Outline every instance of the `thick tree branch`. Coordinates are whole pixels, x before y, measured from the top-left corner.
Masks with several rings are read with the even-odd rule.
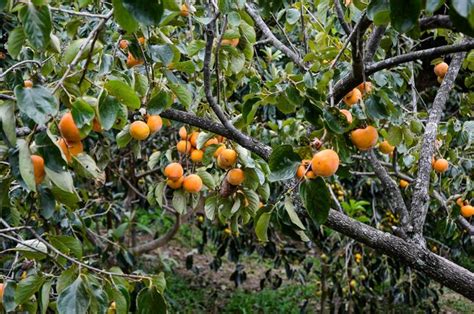
[[[366,67],[364,75],[369,76],[384,69],[388,69],[401,64],[419,59],[428,58],[434,58],[442,55],[464,51],[468,51],[474,48],[474,40],[470,40],[461,43],[450,45],[441,46],[423,50],[415,51],[390,58],[372,64]],[[339,102],[345,95],[363,81],[357,79],[351,74],[338,81],[334,87],[333,96],[336,102]],[[331,95],[329,95],[328,100],[330,99]]]
[[[368,160],[369,160],[376,175],[380,179],[385,190],[388,194],[389,199],[391,204],[396,212],[400,213],[401,228],[401,232],[397,232],[397,235],[404,237],[407,231],[410,231],[410,228],[408,224],[409,218],[408,211],[402,195],[400,190],[398,186],[392,179],[386,169],[382,166],[375,153],[373,149],[367,153]]]
[[[413,245],[413,244],[393,235],[376,229],[353,219],[341,213],[331,209],[329,215],[326,225],[334,230],[350,237],[377,250],[400,260],[405,264],[417,270],[421,273],[435,280],[445,286],[461,294],[470,300],[474,300],[474,274],[468,270],[450,261],[427,250]]]
[[[133,255],[139,255],[152,250],[156,249],[165,245],[173,238],[178,231],[180,227],[182,218],[181,220],[180,214],[176,213],[176,219],[174,225],[162,236],[158,238],[153,240],[134,247],[129,250]]]
[[[297,54],[287,47],[279,40],[275,36],[269,28],[256,10],[247,2],[245,6],[247,12],[252,18],[263,33],[266,38],[271,42],[273,46],[281,51],[288,57],[301,69],[305,71],[307,70],[307,66],[305,65],[303,61]]]
[[[221,135],[225,137],[233,140],[243,147],[255,153],[261,157],[267,160],[270,155],[271,151],[270,147],[251,138],[247,136],[241,137],[236,137],[235,134],[221,124],[195,115],[184,111],[169,109],[164,111],[160,115],[164,118],[170,119],[176,121],[182,122],[211,132],[217,134]]]
[[[419,22],[421,31],[438,28],[452,29],[454,28],[452,23],[448,15],[437,15],[433,16],[424,18],[421,18]]]
[[[437,93],[430,111],[428,122],[425,127],[425,131],[422,140],[420,158],[418,164],[418,173],[416,178],[413,196],[411,206],[412,210],[410,219],[413,227],[413,237],[416,242],[421,245],[425,244],[422,234],[429,203],[429,196],[428,191],[430,182],[431,162],[435,149],[435,144],[438,126],[442,116],[450,92],[454,85],[454,82],[464,59],[466,53],[462,52],[455,55],[451,62],[447,73]]]
[[[366,47],[364,55],[364,62],[367,63],[373,62],[372,61],[379,46],[381,40],[386,30],[386,26],[375,26],[366,44]]]
[[[351,50],[352,56],[352,73],[354,77],[358,80],[362,80],[363,81],[365,77],[364,72],[364,64],[363,60],[364,46],[363,37],[365,32],[372,22],[369,20],[364,12],[360,19],[352,31],[356,34],[351,40],[351,44],[352,48]]]

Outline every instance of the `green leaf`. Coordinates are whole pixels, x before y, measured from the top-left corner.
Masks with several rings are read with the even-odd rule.
[[[10,147],[14,147],[16,144],[16,127],[15,108],[15,104],[10,101],[6,101],[3,103],[0,102],[0,119],[2,130],[6,137],[6,142]]]
[[[365,103],[368,115],[372,118],[375,119],[380,119],[387,118],[389,115],[389,111],[380,98],[376,97],[370,97]]]
[[[83,253],[82,252],[82,243],[76,238],[72,236],[61,235],[58,235],[54,236],[49,236],[49,239],[52,245],[58,249],[60,251],[66,254],[72,253],[75,257],[80,258],[78,259],[82,258]]]
[[[45,278],[38,275],[34,274],[28,276],[24,279],[19,282],[16,288],[15,293],[15,303],[19,305],[23,304],[27,301],[40,289],[44,282]]]
[[[72,107],[71,111],[74,121],[79,129],[87,125],[90,125],[92,121],[95,116],[95,111],[93,107],[87,102],[83,99],[82,98],[78,98],[72,105]]]
[[[372,20],[374,24],[379,25],[388,24],[390,21],[390,5],[389,0],[372,0],[369,4],[367,10],[367,14],[368,18]]]
[[[177,190],[175,190],[173,194],[172,203],[173,207],[178,213],[182,214],[186,212],[186,196],[185,192],[181,189]]]
[[[421,0],[390,0],[390,15],[392,26],[398,31],[402,33],[406,33],[412,29],[417,25],[421,10]]]
[[[78,193],[65,191],[60,188],[54,185],[51,191],[53,194],[55,199],[59,202],[74,209],[78,207],[77,203],[82,199],[76,194]]]
[[[267,232],[271,216],[271,212],[263,212],[259,217],[256,223],[255,232],[258,238],[261,242],[267,242],[268,240]]]
[[[17,101],[18,108],[26,115],[38,124],[41,125],[45,124],[49,119],[57,114],[59,107],[58,103],[55,97],[51,94],[49,90],[41,86],[34,86],[31,88],[26,88],[21,85],[17,85],[14,90]]]
[[[140,314],[167,314],[167,308],[166,303],[162,295],[160,294],[155,286],[147,288],[143,288],[138,294],[136,301],[137,313]]]
[[[245,22],[243,20],[240,24],[239,28],[242,35],[247,41],[248,43],[253,44],[256,42],[256,34],[254,28]]]
[[[77,174],[87,178],[92,178],[94,179],[99,177],[102,173],[102,171],[98,168],[96,163],[94,159],[86,153],[82,153],[76,156],[73,156],[73,168],[76,170]]]
[[[50,11],[48,6],[44,6],[38,7],[31,3],[27,3],[20,11],[19,16],[24,28],[24,33],[35,50],[45,48],[49,45],[50,39],[50,35],[52,27]]]
[[[216,185],[216,183],[212,175],[209,173],[205,171],[198,171],[197,174],[202,180],[205,186],[206,186],[211,190],[215,189]]]
[[[36,185],[35,181],[34,170],[31,158],[31,156],[28,144],[24,139],[18,139],[17,144],[19,151],[19,163],[20,173],[22,178],[29,190],[36,191]]]
[[[294,8],[289,8],[291,9],[287,9],[286,14],[286,20],[288,23],[288,24],[292,25],[298,22],[300,18],[301,14],[299,10]]]
[[[269,159],[269,167],[271,171],[269,178],[271,182],[286,180],[294,177],[296,173],[297,167],[301,161],[299,156],[293,150],[292,145],[282,145],[273,149],[272,153]]]
[[[50,294],[51,290],[52,282],[51,280],[47,280],[43,285],[40,292],[40,296],[39,300],[40,306],[40,313],[42,314],[46,314],[48,309]]]
[[[402,130],[400,127],[393,125],[389,128],[387,135],[387,138],[386,138],[391,145],[393,146],[397,146],[401,143],[402,139]]]
[[[120,26],[122,28],[126,31],[130,33],[134,32],[138,29],[139,25],[137,21],[134,18],[124,7],[121,0],[113,0],[112,2],[114,9],[114,17],[117,22]]]
[[[162,90],[155,95],[151,98],[147,105],[147,113],[151,115],[156,115],[169,108],[173,102],[172,99],[168,93]]]
[[[117,115],[120,107],[122,106],[118,100],[114,97],[110,96],[104,91],[99,98],[99,118],[101,125],[104,130],[108,130],[112,128],[116,121]]]
[[[204,208],[207,219],[212,220],[210,221],[214,220],[214,219],[218,204],[218,196],[210,196],[212,197],[207,197],[206,199]]]
[[[116,135],[116,140],[118,148],[122,148],[128,145],[128,144],[132,139],[132,138],[129,131],[130,125],[128,125]]]
[[[153,60],[154,61],[160,61],[166,66],[170,65],[177,56],[179,56],[179,51],[175,50],[172,45],[168,44],[164,44],[162,45],[154,45],[150,46],[150,50],[152,54]]]
[[[183,104],[184,107],[188,109],[192,103],[192,96],[191,92],[187,89],[186,85],[178,84],[171,84],[170,82],[169,87],[172,91],[177,97],[179,101]]]
[[[64,63],[69,64],[75,59],[79,52],[83,44],[86,44],[86,38],[82,38],[74,41],[67,47],[64,53]],[[84,60],[89,56],[92,44],[91,42],[87,42],[87,46],[84,48],[82,53],[78,61]],[[96,41],[92,52],[92,56],[96,54],[103,49],[102,42]]]
[[[12,56],[12,58],[16,59],[21,51],[22,48],[25,44],[26,37],[24,33],[24,31],[22,27],[17,27],[9,33],[7,45],[7,49],[8,53]]]
[[[140,109],[140,100],[136,93],[130,86],[123,82],[118,80],[110,80],[103,86],[109,93],[111,95],[117,98],[120,102],[124,104],[131,109]]]
[[[436,11],[444,4],[445,0],[426,0],[425,10],[428,14],[432,14]]]
[[[287,212],[289,217],[293,224],[294,224],[298,227],[303,230],[307,230],[306,229],[303,224],[299,218],[294,206],[293,203],[289,197],[286,197],[285,200],[284,206]]]
[[[56,289],[59,294],[61,294],[66,288],[72,284],[77,277],[78,275],[78,271],[77,267],[74,263],[73,265],[64,271],[62,272],[57,281],[56,285]]]
[[[138,21],[146,25],[157,25],[160,23],[163,13],[164,9],[162,1],[154,0],[123,0],[122,2],[125,9]]]
[[[328,107],[323,110],[323,115],[325,122],[325,123],[331,131],[337,134],[341,134],[345,133],[348,129],[349,125],[350,126],[345,115],[340,112],[340,110],[334,107]]]
[[[300,194],[305,207],[313,221],[318,224],[324,224],[326,221],[329,213],[331,201],[330,193],[323,178],[317,177],[316,179],[303,181],[300,185]]]
[[[17,306],[15,302],[15,294],[17,285],[15,281],[11,280],[9,280],[3,283],[5,284],[4,288],[3,299],[3,303],[2,305],[7,313],[13,312]]]
[[[57,308],[59,313],[80,314],[86,313],[89,307],[90,301],[85,282],[82,279],[80,274],[75,281],[60,293],[58,299],[57,304]]]
[[[57,187],[66,192],[73,193],[74,193],[74,186],[73,179],[71,175],[68,171],[56,171],[51,169],[47,167],[45,167],[46,174]]]

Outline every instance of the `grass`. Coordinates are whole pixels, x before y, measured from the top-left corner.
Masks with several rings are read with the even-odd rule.
[[[316,298],[314,294],[315,286],[311,284],[305,285],[290,285],[282,287],[276,290],[266,288],[260,291],[246,291],[239,289],[232,291],[224,291],[216,287],[201,287],[191,284],[185,279],[174,275],[170,275],[168,280],[166,294],[170,308],[170,313],[243,313],[299,313],[301,307],[306,300],[315,300]],[[314,308],[314,302],[311,306]]]

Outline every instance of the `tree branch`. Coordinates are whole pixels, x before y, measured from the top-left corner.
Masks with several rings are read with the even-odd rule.
[[[377,176],[381,181],[384,188],[388,194],[389,199],[391,204],[396,212],[400,213],[401,225],[401,232],[396,233],[402,237],[405,237],[406,232],[411,229],[408,223],[409,221],[409,217],[407,208],[400,190],[398,186],[392,179],[386,169],[382,166],[375,153],[373,149],[367,153],[367,157],[371,164],[374,171]]]
[[[474,300],[474,274],[468,270],[450,261],[427,250],[413,245],[413,244],[393,235],[376,229],[353,219],[335,210],[330,210],[329,216],[326,225],[332,229],[352,238],[377,250],[400,260],[405,264],[417,270],[421,273],[435,280],[445,286],[461,294],[470,300]]]
[[[108,19],[107,15],[95,14],[87,12],[81,11],[76,11],[65,9],[53,7],[49,6],[51,7],[49,7],[51,11],[55,11],[64,13],[72,15],[84,16],[87,17],[104,19]]]
[[[259,14],[249,3],[246,3],[245,6],[247,12],[252,18],[263,33],[266,38],[271,42],[273,46],[281,51],[288,57],[301,69],[305,71],[307,70],[307,66],[305,65],[303,61],[297,54],[287,47],[279,40],[275,36],[268,27]]]
[[[434,100],[429,116],[428,123],[426,124],[420,151],[421,152],[418,164],[418,173],[416,178],[413,196],[411,206],[412,210],[410,219],[413,227],[413,239],[420,245],[426,245],[422,235],[429,202],[428,204],[429,196],[428,191],[430,182],[431,162],[435,149],[435,144],[438,125],[440,121],[450,92],[454,85],[454,82],[464,59],[466,53],[458,53],[453,58],[446,74]]]
[[[368,76],[384,69],[388,69],[401,64],[419,59],[428,58],[432,58],[447,54],[470,50],[474,48],[474,40],[471,40],[460,43],[451,45],[447,45],[423,50],[415,51],[390,58],[377,62],[366,67],[365,71],[365,75]],[[334,87],[333,96],[336,102],[339,102],[345,95],[363,81],[356,79],[351,73],[338,81]],[[329,95],[328,100],[330,99],[331,95]]]
[[[25,64],[32,63],[36,64],[39,68],[40,66],[41,68],[42,64],[40,61],[34,60],[25,60],[20,62],[19,62],[13,65],[9,68],[7,69],[2,73],[0,73],[0,78],[2,78],[8,73],[14,69],[21,66]]]
[[[448,15],[436,15],[430,17],[422,18],[419,20],[420,30],[423,31],[438,28],[453,29],[454,27]]]
[[[334,3],[338,20],[347,36],[348,35],[352,32],[351,26],[345,21],[344,15],[344,12],[341,5],[340,0],[334,0]]]
[[[367,63],[373,62],[372,61],[382,38],[385,33],[386,29],[386,26],[375,26],[370,37],[367,42],[365,51],[364,56],[364,62]]]

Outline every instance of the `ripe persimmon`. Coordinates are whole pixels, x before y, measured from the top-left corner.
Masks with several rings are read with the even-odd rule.
[[[238,168],[234,168],[227,173],[227,175],[226,179],[229,184],[236,186],[240,185],[245,179],[245,174],[243,170]]]
[[[306,172],[306,176],[304,176],[308,179],[314,179],[318,176],[311,170],[310,170]]]
[[[357,129],[351,132],[351,140],[352,142],[359,150],[364,151],[371,149],[377,143],[378,137],[378,133],[376,129],[372,126],[366,126],[368,127],[364,128]]]
[[[399,182],[399,184],[401,188],[405,188],[409,186],[409,182],[405,180],[401,179]]]
[[[35,179],[35,183],[38,185],[39,184],[44,180],[45,174],[44,161],[43,157],[42,157],[38,155],[31,155],[31,159],[33,166],[34,175]]]
[[[187,3],[183,3],[181,6],[180,11],[180,16],[185,17],[187,17],[189,14],[189,9],[187,5],[185,4]]]
[[[173,189],[177,189],[181,188],[182,185],[184,180],[184,176],[180,176],[176,181],[169,179],[166,181],[168,186],[169,187]]]
[[[357,88],[362,94],[363,95],[370,94],[372,90],[372,83],[370,82],[363,82],[357,86]]]
[[[68,142],[77,142],[81,140],[81,138],[79,130],[77,127],[76,123],[74,122],[72,114],[68,112],[63,115],[58,125],[59,130],[63,138]]]
[[[353,120],[353,118],[351,112],[345,109],[341,109],[340,111],[346,118],[348,123],[351,124]]]
[[[149,128],[151,133],[153,133],[157,132],[161,129],[163,124],[162,121],[161,117],[158,115],[148,115],[147,118],[147,124]]]
[[[239,38],[233,38],[231,39],[224,39],[221,41],[221,45],[231,45],[229,46],[237,47],[239,43]]]
[[[218,156],[218,166],[225,169],[231,167],[236,163],[237,159],[237,154],[235,150],[231,149],[223,149]]]
[[[136,59],[129,51],[128,55],[126,65],[127,63],[127,67],[131,68],[132,67],[143,64],[144,62],[144,60],[139,58],[140,59]]]
[[[433,165],[434,170],[439,173],[442,173],[448,170],[449,166],[448,160],[441,158],[435,161]]]
[[[190,142],[193,147],[197,147],[197,139],[199,135],[199,132],[195,131],[193,131],[190,136],[189,139]]]
[[[130,126],[129,132],[132,137],[133,138],[137,140],[145,140],[150,134],[150,129],[146,123],[142,121],[134,121]]]
[[[462,198],[459,198],[456,200],[456,204],[460,207],[462,207],[464,204],[465,206],[464,201]]]
[[[62,138],[60,138],[57,143],[60,147],[62,151],[65,156],[68,163],[70,163],[72,159],[72,156],[76,156],[79,154],[83,152],[83,145],[81,141],[75,142],[67,142]]]
[[[164,170],[164,175],[169,179],[173,181],[175,181],[179,179],[179,178],[183,176],[184,172],[183,168],[182,168],[181,164],[177,163],[171,163],[167,165]]]
[[[30,80],[25,80],[24,83],[24,87],[27,88],[32,88],[33,86],[33,82]]]
[[[204,147],[207,147],[211,145],[218,144],[219,142],[217,138],[212,138],[208,140],[204,145]]]
[[[203,186],[202,180],[199,176],[195,174],[191,174],[191,175],[185,177],[183,183],[183,187],[185,191],[192,193],[198,193],[202,188],[202,184]]]
[[[187,140],[187,131],[185,127],[183,125],[179,130],[179,135],[182,141],[183,140]]]
[[[301,179],[302,177],[303,179],[306,169],[307,168],[303,165],[299,165],[296,174],[297,178]]]
[[[449,67],[447,63],[443,62],[436,64],[434,68],[434,73],[439,77],[444,78],[447,72]]]
[[[379,144],[379,150],[384,154],[389,154],[393,152],[395,148],[394,146],[390,145],[390,143],[386,140],[385,140]]]
[[[215,151],[213,155],[213,157],[217,158],[222,151],[226,148],[225,145],[221,144],[223,145],[219,145],[217,149]]]
[[[191,151],[190,159],[194,162],[201,162],[203,158],[204,154],[203,150],[195,149]]]
[[[129,47],[128,46],[129,44],[127,40],[123,39],[119,41],[119,46],[121,49],[125,49]]]
[[[362,94],[360,90],[356,88],[355,88],[343,97],[343,102],[350,107],[358,102],[362,98]]]
[[[183,154],[189,154],[191,151],[192,146],[190,142],[185,140],[180,140],[177,144],[176,146],[178,151],[179,152]]]
[[[334,150],[330,149],[324,149],[314,155],[311,164],[311,168],[315,175],[325,177],[331,176],[335,174],[339,166],[340,161],[338,154]]]
[[[145,39],[143,36],[139,37],[138,40],[139,44],[144,45],[146,40]]]
[[[102,127],[97,117],[96,116],[93,120],[93,124],[92,127],[93,131],[98,133],[102,132]]]
[[[463,207],[462,205],[460,212],[463,217],[468,218],[474,215],[474,207],[470,205],[464,205]]]

